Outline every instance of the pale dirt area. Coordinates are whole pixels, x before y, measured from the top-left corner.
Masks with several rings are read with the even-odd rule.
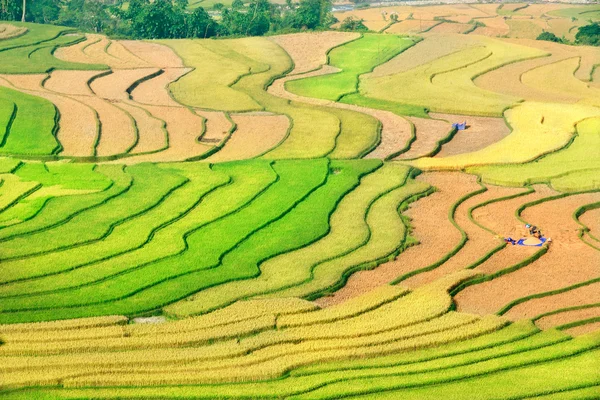
[[[289,121],[287,117],[282,115],[264,116],[249,116],[241,114],[232,114],[231,118],[237,125],[237,129],[230,137],[223,149],[205,160],[211,162],[222,162],[252,158],[260,155],[275,147],[285,139],[289,125]]]
[[[184,68],[185,66],[182,60],[172,49],[167,46],[156,43],[152,43],[145,41],[140,41],[124,40],[122,41],[117,41],[117,43],[123,46],[128,51],[151,66],[163,69],[170,68]]]
[[[444,16],[443,18],[447,20],[455,22],[461,24],[467,24],[474,18],[470,15],[459,15],[457,16]]]
[[[270,40],[276,43],[285,50],[292,59],[294,63],[294,70],[289,74],[301,74],[318,68],[322,65],[327,63],[327,51],[332,48],[357,38],[360,37],[360,33],[344,32],[332,32],[298,33],[269,37]]]
[[[592,210],[589,210],[579,217],[580,222],[590,229],[589,234],[592,240],[600,240],[600,208]]]
[[[467,30],[472,29],[472,25],[465,23],[449,23],[445,22],[434,27],[430,30],[428,32],[435,34],[441,33],[442,34],[461,34]],[[471,17],[466,17],[469,18]]]
[[[94,111],[82,103],[68,97],[57,94],[44,89],[41,85],[41,82],[47,75],[35,75],[9,75],[0,78],[0,85],[10,87],[21,91],[28,94],[40,97],[52,102],[57,108],[60,114],[59,127],[57,134],[57,138],[63,148],[61,155],[68,156],[89,156],[93,155],[94,145],[98,132],[97,120]]]
[[[86,40],[71,46],[58,48],[53,54],[58,58],[66,61],[93,64],[104,64],[114,69],[125,68],[138,68],[151,67],[151,65],[137,57],[127,50],[118,42],[112,41],[103,35],[93,34],[86,34]]]
[[[468,240],[464,246],[456,254],[443,264],[431,271],[419,274],[401,283],[408,287],[418,287],[436,280],[454,272],[461,270],[475,262],[493,249],[498,246],[499,240],[496,236],[479,227],[470,220],[467,215],[469,208],[486,201],[520,192],[523,189],[515,188],[508,188],[496,186],[489,186],[487,191],[466,200],[457,207],[455,214],[455,221],[467,234]]]
[[[405,20],[394,24],[385,30],[385,33],[396,34],[404,34],[419,33],[429,29],[436,25],[440,24],[440,21],[428,20],[423,20],[414,19],[410,20]]]
[[[326,65],[320,69],[303,74],[278,79],[268,88],[268,92],[275,96],[295,101],[316,105],[323,107],[330,107],[354,111],[369,115],[379,120],[382,125],[380,144],[364,158],[384,158],[404,148],[411,136],[411,128],[410,124],[406,119],[391,112],[369,108],[343,103],[339,103],[327,100],[299,96],[289,92],[285,88],[285,82],[295,79],[328,74],[338,72],[337,68]]]
[[[195,108],[194,112],[205,119],[205,132],[202,136],[201,141],[208,144],[217,145],[221,143],[227,136],[233,124],[228,120],[223,112],[211,111],[206,111]]]
[[[202,118],[198,116],[188,109],[183,107],[170,107],[134,104],[148,111],[154,117],[166,122],[166,126],[169,136],[169,148],[165,150],[155,154],[142,155],[129,157],[118,161],[120,163],[125,163],[129,164],[149,161],[150,162],[158,162],[181,161],[204,154],[211,149],[211,146],[197,142],[202,133],[203,123]],[[156,143],[155,147],[161,146],[164,140],[162,137],[160,143]]]
[[[572,336],[578,336],[593,332],[600,330],[600,321],[584,325],[563,330],[563,332],[568,334]]]
[[[553,311],[559,309],[589,304],[600,303],[600,282],[584,286],[562,293],[530,300],[515,306],[506,313],[507,318],[514,319],[518,317],[531,319],[541,314]]]
[[[438,142],[449,134],[451,130],[451,124],[446,121],[434,119],[428,119],[413,117],[407,117],[414,125],[415,129],[416,139],[411,145],[408,151],[394,158],[394,160],[404,160],[413,159],[426,156],[434,150]]]
[[[330,296],[321,298],[316,301],[320,306],[331,306],[361,295],[378,287],[384,285],[408,272],[419,269],[431,264],[440,258],[458,244],[460,240],[460,234],[448,219],[448,210],[458,199],[466,194],[479,188],[476,182],[477,177],[457,172],[427,172],[418,176],[416,180],[422,180],[437,188],[436,192],[411,204],[409,209],[403,214],[409,217],[413,228],[412,235],[418,239],[420,244],[407,249],[394,260],[383,264],[372,270],[360,271],[352,275],[345,286]]]
[[[165,148],[167,145],[167,137],[163,127],[164,121],[156,118],[143,109],[126,102],[119,102],[114,104],[129,113],[135,120],[138,128],[138,141],[134,148],[130,151],[130,154],[142,153],[159,150]]]
[[[96,148],[96,156],[106,156],[125,153],[135,142],[136,138],[133,122],[128,114],[121,109],[110,103],[97,97],[89,96],[73,96],[73,98],[85,104],[95,110],[101,123],[100,136],[100,140]]]
[[[151,79],[145,81],[138,85],[131,93],[132,99],[139,103],[158,106],[183,107],[170,96],[168,85],[190,71],[190,68],[170,68],[168,69],[164,69],[163,73]]]
[[[585,320],[593,318],[600,317],[600,306],[597,307],[577,310],[568,311],[544,317],[536,321],[536,325],[542,329],[547,329],[558,326],[578,321]]]
[[[50,74],[50,78],[44,82],[44,87],[48,90],[63,94],[70,95],[93,96],[93,94],[88,84],[88,83],[93,77],[106,73],[106,71],[71,71],[55,70]]]
[[[3,24],[0,24],[0,40],[9,39],[18,36],[22,35],[27,32],[28,29],[24,27],[19,27],[14,25],[1,23]]]
[[[503,118],[480,117],[430,113],[431,118],[445,120],[451,123],[456,122],[458,123],[466,120],[468,128],[463,131],[458,131],[451,141],[443,145],[441,150],[435,157],[442,157],[472,152],[479,150],[499,141],[511,133]]]
[[[407,71],[418,66],[425,64],[439,58],[474,45],[479,44],[478,40],[472,38],[468,36],[448,35],[438,35],[433,34],[425,36],[425,39],[419,42],[393,58],[387,62],[376,67],[371,74],[364,76],[369,77],[379,77],[391,75]]]
[[[598,277],[600,261],[600,253],[583,243],[578,236],[579,225],[572,219],[572,214],[580,205],[600,201],[600,193],[590,193],[570,196],[536,205],[525,210],[522,216],[525,220],[538,226],[546,237],[552,238],[552,242],[547,253],[535,262],[516,271],[493,280],[469,287],[457,294],[455,298],[458,310],[466,312],[484,314],[494,313],[509,302],[532,294],[554,290]],[[510,316],[516,320],[524,317],[515,311]]]
[[[92,81],[90,85],[92,91],[99,97],[110,100],[125,100],[129,99],[129,94],[125,91],[137,81],[141,79],[157,72],[158,68],[141,68],[139,69],[128,69],[114,70],[111,74],[103,76]]]

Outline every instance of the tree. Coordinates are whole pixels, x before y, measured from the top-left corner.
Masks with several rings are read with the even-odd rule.
[[[22,6],[19,1],[9,0],[0,0],[0,20],[19,20],[22,16]]]
[[[345,19],[340,25],[340,29],[344,31],[369,31],[368,27],[364,25],[363,21],[365,20],[361,19],[357,19],[351,16]]]
[[[562,39],[558,38],[555,34],[551,32],[544,31],[535,39],[537,40],[541,40],[559,43],[562,43],[563,41]]]
[[[213,9],[217,11],[220,11],[225,7],[223,3],[216,3],[213,5]]]
[[[187,16],[186,21],[187,33],[186,37],[197,38],[206,38],[215,36],[216,32],[216,23],[206,11],[201,6],[195,9],[193,13]]]
[[[600,24],[596,23],[592,23],[592,24],[580,27],[575,37],[577,43],[586,45],[599,46],[600,44]]]
[[[22,11],[22,15],[21,22],[25,22],[26,20],[26,0],[23,0]]]
[[[327,28],[332,24],[334,19],[331,12],[332,6],[331,0],[301,0],[299,5],[291,16],[290,24],[293,28],[300,29],[308,29]]]

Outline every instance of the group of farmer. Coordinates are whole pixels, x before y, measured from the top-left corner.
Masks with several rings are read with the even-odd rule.
[[[542,240],[543,236],[541,231],[538,227],[534,225],[526,224],[525,227],[528,231],[530,236],[535,238],[539,240]],[[511,237],[506,237],[508,238],[504,238],[504,241],[513,245],[520,244],[521,241],[516,240]]]

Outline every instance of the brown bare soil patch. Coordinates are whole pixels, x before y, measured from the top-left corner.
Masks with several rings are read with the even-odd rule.
[[[374,77],[386,76],[407,71],[420,65],[422,65],[449,54],[477,44],[478,40],[465,36],[441,35],[434,35],[432,34],[385,63],[375,68],[371,74]]]
[[[461,34],[468,30],[472,28],[472,25],[465,23],[451,23],[445,22],[435,26],[430,30],[428,32],[436,34]],[[472,19],[468,16],[465,16],[465,19],[469,20]]]
[[[136,163],[149,161],[156,162],[181,161],[204,154],[213,147],[197,142],[202,132],[203,122],[202,118],[198,116],[188,109],[183,107],[171,107],[144,105],[143,108],[149,112],[156,118],[165,121],[169,137],[169,148],[156,154],[143,155],[131,157],[124,159],[118,162],[132,163]]]
[[[524,211],[523,218],[541,228],[543,233],[554,240],[547,253],[535,262],[514,272],[502,276],[493,280],[469,287],[459,293],[455,298],[459,311],[487,314],[495,312],[505,305],[514,300],[531,294],[553,290],[589,280],[598,276],[598,252],[585,244],[578,237],[579,226],[572,218],[573,211],[583,204],[591,203],[600,200],[600,193],[593,193],[568,196],[564,198],[539,204]],[[516,317],[514,312],[510,317]]]
[[[449,121],[449,123],[467,121],[468,129],[462,131],[458,131],[451,141],[443,146],[441,150],[435,157],[442,157],[472,152],[479,150],[499,141],[508,135],[510,131],[503,118],[477,117],[442,114],[433,114],[429,114],[434,118]]]
[[[134,119],[136,123],[138,131],[138,141],[134,148],[129,152],[132,154],[143,153],[155,151],[166,148],[167,144],[167,135],[163,128],[164,121],[154,117],[148,112],[141,108],[126,102],[120,102],[115,105],[129,113]]]
[[[214,162],[221,162],[245,159],[256,157],[264,153],[278,145],[285,138],[289,125],[289,121],[287,117],[281,115],[263,116],[248,116],[241,114],[234,114],[230,116],[237,125],[237,129],[226,143],[225,147],[215,154],[207,159],[207,161]]]
[[[2,40],[11,38],[22,35],[27,32],[28,29],[25,27],[19,27],[14,25],[8,24],[6,24],[2,23],[4,24],[0,24],[0,40]]]
[[[600,306],[597,307],[577,310],[568,311],[544,317],[536,321],[536,325],[542,329],[546,329],[574,322],[593,318],[600,317]]]
[[[567,46],[557,45],[551,42],[539,41],[524,39],[510,39],[509,42],[541,49],[550,53],[550,56],[527,60],[507,65],[489,72],[476,78],[473,82],[481,88],[510,95],[528,100],[573,102],[577,100],[569,96],[558,96],[554,94],[549,95],[547,92],[541,91],[526,85],[521,80],[521,75],[530,70],[545,65],[569,58],[574,56]]]
[[[165,69],[163,73],[153,78],[143,82],[136,87],[131,94],[132,98],[137,102],[144,104],[156,105],[159,106],[182,107],[182,105],[173,100],[168,89],[168,85],[190,71],[192,69],[186,68],[171,68]]]
[[[572,336],[578,336],[600,330],[600,322],[596,322],[572,328],[570,328],[562,331]]]
[[[148,63],[129,52],[120,43],[109,40],[106,36],[95,34],[87,34],[85,41],[74,45],[57,49],[54,55],[58,58],[67,61],[94,64],[104,64],[116,69],[121,68],[136,68],[151,67]]]
[[[455,213],[455,220],[460,227],[467,233],[468,240],[464,246],[458,253],[443,264],[432,271],[417,275],[403,282],[403,285],[410,287],[417,287],[433,281],[446,275],[457,271],[463,269],[476,261],[493,249],[498,246],[499,242],[497,237],[481,228],[472,222],[467,215],[469,208],[485,201],[518,193],[521,189],[499,187],[497,186],[489,186],[487,191],[478,195],[472,197],[459,205]]]
[[[159,68],[184,68],[185,66],[180,57],[170,48],[164,45],[142,41],[137,41],[126,40],[115,42],[123,47],[128,51],[138,58],[145,61],[149,66],[153,66]]]
[[[497,15],[497,9],[500,5],[497,3],[491,3],[487,4],[470,4],[470,6],[488,15]]]
[[[116,70],[109,74],[96,79],[90,84],[91,90],[98,96],[105,99],[114,100],[127,100],[129,96],[126,90],[137,81],[158,71],[156,68],[142,68],[138,69],[128,69]]]
[[[71,95],[94,96],[88,84],[88,82],[95,76],[106,72],[92,71],[66,71],[56,70],[51,73],[49,79],[44,82],[44,87],[48,90],[64,94]]]
[[[473,32],[469,33],[472,35],[496,36],[500,36],[508,34],[510,29],[503,16],[496,16],[498,17],[486,18],[477,18],[476,20],[485,24],[485,26],[476,28]]]
[[[469,15],[460,15],[456,16],[444,16],[443,18],[449,21],[452,21],[461,24],[468,24],[473,18],[473,16]]]
[[[276,36],[269,38],[283,48],[293,60],[294,64],[294,69],[291,74],[298,74],[307,72],[318,68],[327,62],[326,54],[328,50],[339,45],[360,37],[360,34],[348,32],[331,32],[303,33],[298,33]]]
[[[21,90],[30,91],[43,91],[42,82],[48,76],[45,74],[22,74],[24,75],[0,74],[0,79],[7,81],[11,85]]]
[[[47,76],[44,74],[32,75],[11,75],[1,76],[4,81],[11,84],[12,88],[16,89],[28,94],[41,97],[50,101],[58,108],[60,114],[59,127],[57,134],[57,138],[63,148],[61,155],[68,156],[89,156],[93,155],[94,145],[98,132],[96,117],[94,112],[91,108],[76,100],[45,90],[41,85],[42,80]],[[0,78],[0,86],[4,83]]]
[[[96,149],[97,156],[106,156],[125,153],[135,143],[136,135],[132,120],[128,114],[121,109],[110,103],[97,97],[89,96],[74,96],[74,98],[87,105],[95,110],[101,123],[100,141]]]
[[[223,112],[213,112],[196,109],[195,113],[205,119],[205,132],[202,136],[201,141],[208,144],[217,145],[221,143],[227,136],[233,124],[228,120]]]
[[[528,15],[537,18],[541,17],[548,12],[560,9],[572,7],[572,5],[566,4],[529,4],[527,8],[517,11],[517,15],[518,14]]]
[[[392,25],[384,31],[387,33],[398,34],[415,33],[419,33],[429,29],[438,24],[440,24],[440,21],[428,20],[416,19],[407,20],[401,21]]]
[[[341,303],[349,299],[353,298],[386,284],[404,274],[427,266],[439,259],[460,242],[460,234],[448,219],[448,210],[459,198],[479,187],[474,176],[455,172],[427,172],[418,176],[416,180],[422,180],[437,188],[436,192],[412,204],[404,214],[410,218],[413,229],[412,235],[418,239],[421,244],[408,248],[393,261],[385,263],[373,270],[365,271],[360,271],[352,275],[345,286],[331,296],[318,299],[317,303],[322,306],[329,306]]]
[[[590,231],[592,238],[597,240],[600,239],[600,208],[598,209],[590,210],[585,213],[579,217],[580,222],[586,226]]]
[[[438,142],[449,134],[451,130],[451,124],[446,121],[434,119],[428,119],[413,117],[407,117],[414,124],[416,139],[411,145],[410,149],[406,152],[393,159],[396,160],[405,160],[417,158],[425,156],[431,153],[436,147]]]
[[[530,319],[539,315],[559,309],[589,304],[600,303],[600,283],[589,284],[569,291],[554,295],[530,300],[520,304],[510,309],[505,315],[508,319],[515,320],[522,318]]]

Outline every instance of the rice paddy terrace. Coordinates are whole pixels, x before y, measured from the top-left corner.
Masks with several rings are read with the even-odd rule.
[[[353,14],[378,33],[319,32],[244,39],[135,41],[118,40],[61,27],[10,22],[0,24],[0,399],[370,398],[385,399],[600,399],[600,88],[597,79],[600,49],[532,40],[544,29],[569,38],[589,19],[600,18],[600,7],[557,4],[465,4],[422,7],[393,7],[339,13],[338,20]],[[506,245],[503,237],[524,238],[526,222],[537,225],[552,242],[539,247]],[[468,129],[457,131],[451,124],[467,120]]]

